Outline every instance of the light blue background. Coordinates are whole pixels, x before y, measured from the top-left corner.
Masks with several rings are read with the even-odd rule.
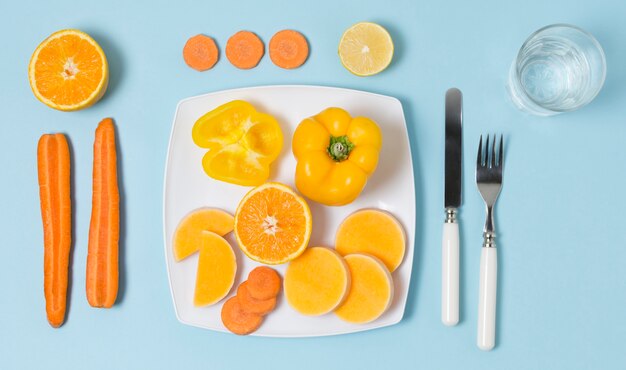
[[[626,2],[616,0],[436,1],[151,1],[43,2],[2,0],[0,83],[0,369],[165,369],[288,368],[555,369],[626,369],[626,271],[626,234],[622,215],[626,185],[626,42]],[[169,131],[176,103],[184,97],[236,87],[288,83],[340,86],[397,96],[405,106],[411,139],[416,173],[417,213],[417,244],[407,313],[400,325],[359,334],[313,339],[268,339],[219,334],[182,325],[176,321],[168,287],[162,244],[162,181]],[[538,118],[522,114],[509,104],[504,86],[510,63],[523,40],[538,27],[557,22],[575,23],[593,33],[605,48],[608,64],[607,84],[594,103],[580,111],[551,118]],[[42,285],[42,237],[36,170],[36,144],[40,134],[59,131],[69,135],[73,153],[75,230],[69,312],[65,326],[52,330],[46,321]],[[119,303],[110,310],[93,309],[87,305],[84,290],[86,250],[91,204],[91,175],[93,132],[100,118],[114,116],[119,131],[121,184],[123,199],[122,279]],[[27,66],[32,50],[51,32],[65,28],[79,28],[91,34],[103,47],[109,59],[111,75],[109,90],[102,101],[90,109],[69,114],[52,110],[35,100],[28,85]],[[464,203],[460,214],[462,235],[461,324],[449,329],[440,324],[440,236],[443,217],[443,99],[446,88],[458,86],[465,96]],[[497,349],[490,353],[481,352],[475,346],[479,257],[484,210],[473,180],[473,165],[479,134],[498,131],[506,135],[505,185],[497,209],[500,258]],[[228,37],[239,29],[253,30],[267,43],[273,33],[284,28],[299,29],[311,44],[311,57],[302,68],[288,72],[275,67],[266,55],[257,68],[244,72],[231,66],[222,53]],[[362,19],[381,23],[391,32],[397,50],[390,69],[370,79],[352,76],[341,66],[335,50],[344,29]],[[215,38],[222,52],[220,62],[209,72],[197,73],[183,63],[180,52],[188,36],[203,32]]]

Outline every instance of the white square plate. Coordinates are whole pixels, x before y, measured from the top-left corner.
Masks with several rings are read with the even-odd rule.
[[[378,122],[383,134],[383,144],[378,167],[358,199],[351,204],[341,207],[328,207],[309,201],[313,217],[313,230],[310,245],[333,246],[336,228],[346,216],[361,208],[378,208],[389,211],[399,219],[406,231],[407,247],[404,261],[394,273],[394,298],[389,310],[375,322],[359,325],[343,322],[331,313],[320,317],[303,316],[292,309],[281,294],[276,310],[267,316],[262,326],[252,335],[283,337],[298,337],[342,334],[372,329],[396,324],[402,319],[408,292],[414,252],[415,230],[415,192],[411,154],[405,119],[400,101],[395,98],[356,90],[315,86],[264,86],[216,92],[182,100],[177,106],[171,134],[164,180],[164,223],[165,255],[171,291],[178,320],[185,324],[220,331],[227,331],[221,322],[220,313],[222,302],[209,307],[194,307],[193,300],[198,254],[176,263],[172,251],[172,236],[179,221],[192,210],[202,207],[216,207],[234,213],[239,201],[250,188],[230,184],[209,178],[202,169],[201,161],[205,151],[193,143],[191,133],[195,121],[207,112],[227,102],[238,99],[249,101],[260,111],[275,115],[283,130],[285,140],[282,154],[273,165],[271,179],[294,187],[295,160],[291,151],[291,138],[296,127],[302,119],[314,115],[328,107],[335,106],[344,108],[353,116],[366,116]],[[243,256],[231,234],[229,239],[237,257],[238,271],[234,287],[229,296],[234,294],[237,286],[246,279],[248,272],[259,264]],[[274,266],[283,276],[286,265]]]

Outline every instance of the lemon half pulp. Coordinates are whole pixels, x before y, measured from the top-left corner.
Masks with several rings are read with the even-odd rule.
[[[392,38],[385,28],[377,24],[368,22],[362,22],[354,25],[344,32],[339,44],[339,56],[344,67],[357,76],[371,76],[385,70],[392,60],[394,49]]]

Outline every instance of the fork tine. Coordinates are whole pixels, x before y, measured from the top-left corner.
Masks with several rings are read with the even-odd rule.
[[[491,148],[490,168],[495,168],[496,166],[496,159],[497,161],[495,149],[497,145],[497,138],[495,133],[494,132],[493,138],[493,142]]]
[[[498,168],[502,168],[503,160],[503,136],[501,133],[500,142],[499,150],[498,163]]]
[[[480,138],[478,150],[477,161],[477,168],[482,166],[482,142],[483,138],[481,134]]]
[[[488,168],[490,167],[490,150],[489,152],[490,146],[490,136],[488,133],[486,140],[484,158],[484,166]]]

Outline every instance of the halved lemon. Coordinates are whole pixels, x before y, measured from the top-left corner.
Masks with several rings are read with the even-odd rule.
[[[387,68],[393,58],[394,48],[392,38],[386,29],[377,24],[369,22],[361,22],[352,26],[344,32],[339,44],[339,56],[344,67],[357,76],[370,76],[378,73]]]
[[[253,189],[245,195],[239,204],[235,216],[235,235],[240,248],[248,257],[256,261],[267,264],[280,264],[288,262],[299,256],[306,249],[311,235],[312,225],[312,216],[308,205],[305,200],[287,186],[279,183],[267,183]]]
[[[29,81],[34,94],[40,101],[52,108],[63,111],[72,111],[89,107],[99,100],[105,93],[108,83],[108,64],[104,52],[94,39],[82,31],[71,29],[57,31],[51,35],[40,44],[32,55],[29,65]]]

